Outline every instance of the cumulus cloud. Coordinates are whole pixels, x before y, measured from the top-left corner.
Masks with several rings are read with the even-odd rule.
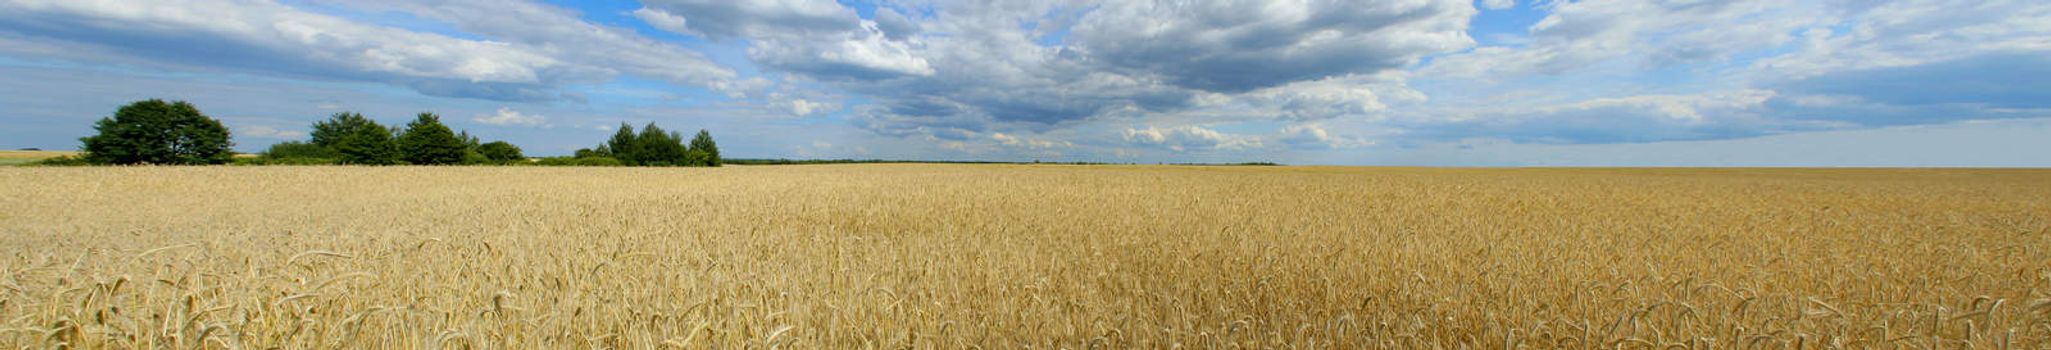
[[[828,1],[738,1],[660,0],[646,2],[646,7],[634,12],[636,16],[661,29],[722,41],[740,38],[750,40],[749,55],[754,61],[780,69],[818,76],[860,79],[880,79],[906,75],[931,75],[933,70],[925,59],[911,53],[917,43],[906,38],[916,25],[893,10],[881,12],[876,20],[863,20],[853,9]]]
[[[308,134],[303,131],[287,129],[282,129],[270,126],[260,125],[248,125],[235,128],[234,132],[234,136],[266,139],[298,139],[306,137]]]
[[[1187,125],[1163,128],[1151,126],[1143,128],[1128,128],[1120,132],[1126,142],[1136,145],[1160,147],[1179,152],[1219,150],[1242,150],[1266,147],[1262,140],[1256,137],[1227,134],[1199,126]]]
[[[297,77],[311,76],[397,84],[431,95],[519,101],[564,99],[556,88],[564,84],[601,82],[622,72],[666,78],[693,85],[710,86],[734,74],[694,52],[632,36],[623,31],[584,23],[556,8],[522,2],[450,2],[408,5],[408,10],[445,16],[497,41],[470,39],[371,24],[268,1],[187,0],[138,2],[88,1],[14,1],[0,4],[0,31],[22,36],[91,45],[106,53],[100,61],[137,58],[159,63]]]
[[[1433,0],[1429,1],[1204,1],[1112,1],[1085,15],[1073,30],[1078,48],[1094,62],[1137,74],[1158,76],[1178,86],[1217,92],[1239,92],[1350,73],[1373,72],[1404,67],[1427,55],[1465,48],[1474,44],[1464,31],[1475,10],[1468,0]]]
[[[1435,58],[1422,72],[1432,76],[1497,79],[1529,74],[1558,74],[1595,67],[1600,63],[1622,58],[1625,64],[1650,67],[1727,59],[1736,52],[1773,47],[1793,42],[1795,30],[1825,24],[1830,19],[1828,9],[1816,4],[1761,0],[1710,1],[1699,2],[1680,1],[1595,0],[1550,3],[1547,16],[1531,27],[1528,45],[1479,47],[1468,52]]]
[[[1825,129],[1840,127],[1831,123],[1776,119],[1771,117],[1769,102],[1775,101],[1777,93],[1770,90],[1744,89],[1685,95],[1642,95],[1596,99],[1552,105],[1503,107],[1474,110],[1446,110],[1439,113],[1455,115],[1446,119],[1417,122],[1398,122],[1409,131],[1406,136],[1434,140],[1454,140],[1480,137],[1532,143],[1618,143],[1735,138],[1757,136],[1791,131]]]
[[[1311,123],[1285,126],[1280,132],[1276,140],[1292,148],[1313,150],[1322,149],[1330,149],[1353,148],[1373,145],[1373,142],[1361,138],[1335,135],[1320,124]]]
[[[1135,118],[1204,119],[1256,118],[1306,120],[1373,114],[1388,108],[1387,103],[1419,99],[1401,80],[1385,76],[1426,56],[1472,45],[1463,30],[1474,9],[1467,1],[1284,2],[1264,5],[1208,0],[1181,6],[1166,2],[1062,2],[953,3],[912,11],[880,5],[872,19],[860,18],[852,9],[828,2],[764,3],[698,1],[659,1],[650,3],[644,21],[685,25],[681,32],[719,40],[747,38],[749,58],[765,66],[867,98],[872,103],[853,112],[853,124],[883,135],[948,137],[963,132],[1037,133],[1098,121]],[[1155,23],[1156,33],[1133,34],[1131,23]],[[719,17],[718,23],[701,23],[705,17]],[[656,11],[682,19],[652,15]]]
[[[643,0],[646,11],[675,18],[674,23],[682,25],[683,33],[719,40],[746,37],[793,37],[837,33],[855,29],[861,21],[854,10],[830,1],[800,0],[732,1],[726,0]]]
[[[471,120],[476,122],[490,125],[507,126],[542,126],[547,124],[547,118],[543,116],[524,114],[507,107],[501,107],[491,114],[482,114],[472,117]]]

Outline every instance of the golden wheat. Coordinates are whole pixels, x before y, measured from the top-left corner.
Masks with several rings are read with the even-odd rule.
[[[475,167],[162,167],[0,168],[0,344],[10,347],[145,348],[1205,348],[2051,348],[2051,170],[1517,169],[935,165],[823,165],[692,169]]]

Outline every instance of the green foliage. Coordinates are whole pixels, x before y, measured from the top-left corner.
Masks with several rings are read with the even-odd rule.
[[[581,166],[622,166],[627,165],[616,159],[608,157],[595,157],[593,158],[581,158],[576,160],[576,165]]]
[[[233,154],[229,131],[219,121],[206,116],[189,103],[182,101],[174,102],[153,99],[136,102],[120,107],[112,118],[103,118],[94,125],[99,134],[82,138],[85,161],[95,164],[223,164],[230,161]]]
[[[622,123],[618,130],[607,142],[603,147],[611,149],[609,153],[612,157],[625,164],[632,165],[640,165],[640,160],[638,157],[639,141],[630,124]]]
[[[686,145],[681,134],[666,131],[650,122],[637,133],[632,126],[624,123],[611,138],[594,149],[579,149],[574,155],[579,158],[611,157],[627,165],[646,166],[717,166],[722,163],[718,155],[717,146],[706,131],[702,130]]]
[[[693,150],[686,151],[682,161],[679,165],[688,166],[717,166],[709,153],[702,151],[693,149]]]
[[[233,165],[244,166],[283,165],[334,165],[339,163],[338,159],[330,158],[280,158],[258,157],[246,157],[244,158],[234,158]]]
[[[322,147],[335,148],[345,139],[366,128],[380,130],[385,130],[385,127],[358,113],[350,112],[341,112],[333,115],[327,120],[313,124],[311,134],[311,143]]]
[[[437,165],[460,164],[465,161],[465,155],[469,147],[467,141],[458,137],[455,132],[440,122],[437,115],[430,113],[422,113],[417,116],[416,120],[408,124],[406,130],[397,138],[397,143],[404,160],[412,164],[425,165]]]
[[[392,136],[393,131],[372,121],[369,127],[356,128],[349,134],[343,136],[335,142],[334,149],[339,156],[338,160],[343,164],[378,165],[390,165],[399,163],[400,155],[398,147]]]
[[[716,142],[712,139],[707,130],[701,129],[690,142],[689,147],[690,152],[697,154],[693,156],[688,156],[691,160],[686,163],[696,166],[721,166],[723,162],[720,155]]]
[[[681,141],[680,135],[665,131],[651,122],[643,128],[636,140],[636,152],[635,157],[641,161],[641,165],[654,166],[665,166],[688,165],[685,160],[685,153],[689,150]]]
[[[493,141],[495,142],[485,143],[476,147],[476,152],[490,161],[497,162],[509,162],[526,160],[520,148],[512,144],[502,141]]]
[[[548,166],[624,166],[625,164],[616,159],[608,157],[546,157],[534,161],[531,165]]]
[[[341,155],[332,148],[319,145],[308,142],[296,141],[286,141],[271,145],[262,155],[264,159],[299,159],[303,158],[312,159],[339,159]]]
[[[25,166],[85,166],[94,164],[82,157],[74,156],[60,156],[58,157],[47,158],[36,160],[21,165]]]

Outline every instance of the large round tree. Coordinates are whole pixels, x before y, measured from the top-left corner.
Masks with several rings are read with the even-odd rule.
[[[97,164],[222,164],[230,162],[233,156],[229,130],[218,121],[204,115],[194,106],[184,101],[168,102],[156,98],[121,106],[111,118],[103,118],[94,125],[98,134],[82,138],[85,161]]]
[[[430,113],[421,113],[416,120],[408,124],[405,130],[397,139],[399,149],[406,161],[418,165],[435,165],[458,164],[463,162],[469,147],[466,141],[460,138],[449,128],[440,122],[437,115]]]

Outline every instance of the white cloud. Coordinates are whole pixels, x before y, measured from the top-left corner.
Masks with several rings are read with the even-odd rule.
[[[1469,0],[1379,1],[1330,2],[1304,1],[1263,2],[1201,1],[1110,1],[1084,15],[1073,29],[1077,47],[1090,62],[1140,74],[1158,76],[1177,86],[1217,92],[1238,92],[1352,73],[1371,73],[1404,67],[1428,55],[1463,49],[1474,44],[1464,31],[1475,10]]]
[[[688,27],[688,20],[683,17],[672,14],[664,10],[643,7],[631,12],[635,17],[656,28],[667,31],[679,33],[689,33],[692,31]]]
[[[476,122],[490,125],[507,126],[544,126],[548,122],[545,116],[524,114],[506,107],[501,107],[492,114],[482,114],[474,116],[471,120]]]
[[[1510,9],[1516,6],[1515,0],[1482,0],[1481,3],[1483,8],[1494,10]]]
[[[624,72],[699,86],[713,86],[735,74],[690,50],[633,36],[628,31],[585,23],[557,8],[525,2],[465,1],[397,4],[394,8],[449,20],[469,31],[492,39],[469,39],[373,24],[268,1],[182,0],[136,2],[104,0],[60,1],[29,0],[0,3],[0,26],[21,35],[49,40],[83,42],[102,48],[97,57],[75,57],[99,61],[143,59],[160,64],[259,72],[295,77],[318,76],[404,85],[430,95],[508,100],[562,100],[557,85],[600,82]],[[389,5],[366,1],[346,4],[370,8]]]
[[[1624,0],[1593,0],[1587,1],[1550,3],[1551,13],[1530,28],[1530,44],[1521,46],[1495,46],[1476,48],[1468,52],[1437,57],[1421,71],[1426,75],[1497,80],[1529,74],[1559,74],[1577,70],[1616,67],[1598,64],[1624,58],[1624,66],[1655,67],[1686,63],[1722,61],[1739,52],[1773,47],[1794,42],[1794,33],[1802,29],[1827,24],[1831,19],[1826,8],[1815,3],[1756,0],[1697,2],[1671,2]]]
[[[1188,125],[1164,128],[1151,126],[1144,128],[1127,128],[1120,133],[1127,142],[1136,145],[1163,147],[1178,152],[1222,150],[1245,150],[1265,147],[1263,141],[1257,137],[1226,134],[1200,126]]]
[[[275,127],[259,125],[250,125],[237,128],[234,132],[234,136],[267,139],[298,139],[307,137],[307,132],[296,130],[280,129]]]
[[[1892,1],[1844,9],[1846,20],[1834,26],[1814,28],[1800,32],[1799,49],[1794,53],[1760,60],[1754,64],[1762,76],[1775,77],[1806,78],[1831,72],[1877,68],[1913,66],[1985,55],[2022,53],[2051,54],[2051,20],[2051,2],[2033,1],[1923,0],[1915,1]]]
[[[1276,139],[1282,143],[1298,149],[1330,149],[1353,148],[1368,146],[1375,143],[1359,138],[1333,135],[1323,125],[1312,123],[1291,125],[1283,128]]]

